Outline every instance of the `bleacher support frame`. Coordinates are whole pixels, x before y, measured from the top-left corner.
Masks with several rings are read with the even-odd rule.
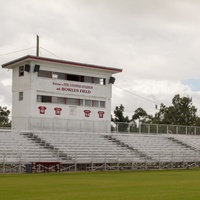
[[[134,163],[130,162],[124,163],[117,162],[113,163],[109,163],[103,162],[105,163],[60,163],[59,168],[55,169],[55,164],[52,168],[53,165],[47,168],[46,169],[44,164],[42,167],[42,163],[37,163],[41,166],[38,168],[33,168],[33,173],[54,172],[69,172],[88,171],[125,171],[130,170],[128,171],[145,170],[161,170],[180,169],[184,169],[199,168],[200,166],[200,162],[140,162]],[[26,173],[26,171],[25,164],[19,163],[7,164],[9,163],[0,163],[0,173]]]

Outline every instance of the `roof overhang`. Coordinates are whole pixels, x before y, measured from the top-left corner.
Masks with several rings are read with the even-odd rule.
[[[122,72],[122,69],[116,68],[114,68],[102,66],[90,64],[81,63],[69,61],[55,59],[43,57],[40,57],[29,55],[22,57],[15,60],[9,62],[2,65],[2,69],[3,68],[11,69],[18,64],[23,63],[21,62],[35,61],[46,62],[60,64],[67,65],[71,65],[79,67],[87,68],[96,69],[102,70],[109,71],[112,73],[117,73]]]

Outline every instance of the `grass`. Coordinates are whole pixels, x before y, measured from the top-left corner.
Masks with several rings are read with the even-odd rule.
[[[178,170],[176,171],[147,171],[115,172],[91,172],[69,173],[57,173],[35,174],[4,174],[0,175],[0,198],[3,200],[15,199],[13,200],[32,200],[30,199],[39,200],[64,200],[68,199],[73,200],[89,200],[118,200],[116,199],[125,200],[186,200],[195,200],[200,199],[200,170]]]

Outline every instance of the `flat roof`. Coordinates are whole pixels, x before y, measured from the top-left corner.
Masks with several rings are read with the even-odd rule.
[[[116,68],[107,67],[103,66],[95,65],[91,64],[81,63],[69,61],[55,59],[43,57],[39,57],[31,55],[26,55],[26,56],[19,58],[4,64],[2,64],[2,68],[6,68],[11,69],[13,66],[19,62],[26,61],[39,61],[48,62],[67,65],[73,65],[79,67],[83,67],[97,69],[111,71],[115,73],[122,72],[122,69]]]

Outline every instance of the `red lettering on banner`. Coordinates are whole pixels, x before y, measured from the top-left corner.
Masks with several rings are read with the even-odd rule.
[[[84,110],[85,116],[86,117],[90,117],[90,115],[91,111],[89,110]]]
[[[104,111],[98,111],[99,117],[99,118],[103,118],[105,113]]]
[[[92,90],[94,89],[93,86],[92,86],[77,84],[61,83],[53,82],[53,86],[54,85],[59,87],[54,88],[58,91],[61,92],[66,92],[79,93],[88,94],[92,94]]]
[[[54,108],[55,112],[56,115],[60,115],[62,110],[60,107],[56,107]]]
[[[45,114],[46,107],[44,106],[39,106],[38,108],[40,112],[40,114]]]

